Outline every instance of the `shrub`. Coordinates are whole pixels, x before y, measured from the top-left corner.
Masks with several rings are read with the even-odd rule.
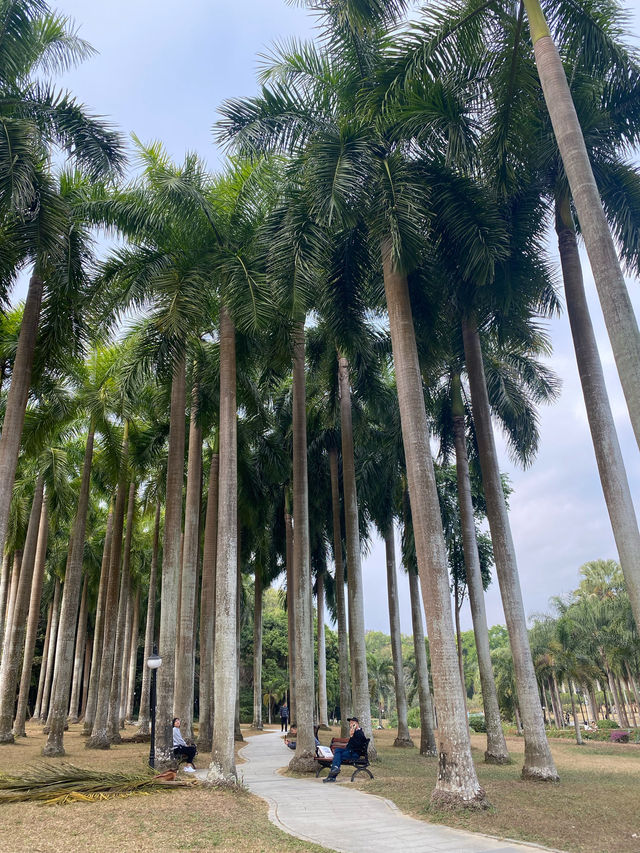
[[[598,720],[596,724],[599,731],[604,730],[619,729],[620,727],[618,723],[613,720],[609,719],[605,719],[601,720]]]
[[[486,733],[486,722],[484,716],[478,715],[474,715],[469,717],[469,725],[472,730],[477,733]]]
[[[409,728],[415,729],[420,728],[420,707],[413,707],[409,709],[407,716],[408,724]]]
[[[621,730],[610,730],[610,738],[611,742],[618,743],[629,743],[629,732]]]

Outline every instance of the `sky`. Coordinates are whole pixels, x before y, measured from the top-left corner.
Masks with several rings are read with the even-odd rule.
[[[160,139],[173,159],[181,160],[186,151],[197,151],[214,170],[221,162],[211,134],[217,107],[226,98],[254,94],[259,58],[274,42],[293,37],[312,37],[314,21],[303,9],[280,0],[237,0],[233,3],[204,0],[112,0],[108,3],[88,3],[84,0],[51,0],[57,10],[75,20],[81,34],[99,54],[58,79],[95,113],[107,116],[126,133],[134,132],[144,143]],[[501,468],[511,478],[510,516],[527,616],[550,611],[549,598],[567,593],[577,586],[579,567],[588,560],[617,557],[595,463],[566,314],[548,323],[555,353],[549,361],[563,382],[560,401],[540,411],[541,449],[534,464],[525,472],[513,465],[498,434]],[[619,437],[636,509],[640,511],[640,453],[632,432],[588,263],[583,253],[585,284]],[[389,632],[384,545],[374,541],[363,563],[366,629]],[[505,624],[496,578],[486,594],[488,624]],[[402,632],[412,633],[407,578],[399,575]],[[636,41],[640,31],[640,0],[626,4],[631,14],[629,33]],[[640,282],[628,280],[636,314],[640,317]],[[472,628],[467,604],[462,613],[463,630]]]

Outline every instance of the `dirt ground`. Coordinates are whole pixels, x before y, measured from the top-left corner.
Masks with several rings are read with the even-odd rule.
[[[206,789],[196,786],[188,788],[99,802],[49,806],[32,803],[16,803],[0,807],[0,852],[7,853],[152,853],[159,851],[215,851],[250,853],[271,853],[275,851],[321,851],[325,849],[293,838],[280,831],[269,822],[267,803],[245,792]],[[67,755],[60,759],[47,759],[48,763],[68,762],[76,766],[109,771],[138,772],[148,765],[149,744],[122,744],[105,751],[85,750],[80,724],[65,732],[64,741]],[[27,725],[27,737],[14,744],[0,746],[0,772],[16,773],[43,760],[40,751],[46,740],[41,727]],[[208,756],[196,756],[196,766],[205,767]],[[136,729],[130,728],[124,735],[133,735]],[[248,727],[245,734],[257,734]]]

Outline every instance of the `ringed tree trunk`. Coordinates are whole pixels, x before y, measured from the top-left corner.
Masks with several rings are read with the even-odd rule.
[[[636,623],[640,627],[640,535],[632,497],[621,452],[585,294],[581,267],[574,225],[568,196],[556,199],[556,225],[567,307],[578,368],[601,483],[625,581]]]
[[[7,399],[0,441],[0,554],[4,553],[11,501],[18,459],[36,344],[43,290],[43,280],[35,270],[30,279],[20,330],[12,374],[11,383]]]
[[[13,727],[14,737],[26,737],[25,726],[33,660],[40,614],[40,606],[44,577],[48,536],[48,516],[47,501],[43,500],[30,599],[22,668],[17,709]],[[43,655],[43,661],[46,654],[45,648]]]
[[[558,781],[558,776],[546,736],[529,642],[515,552],[496,452],[479,335],[474,319],[463,319],[462,326],[465,357],[471,393],[473,416],[478,442],[481,469],[496,568],[504,611],[511,645],[519,707],[523,722],[525,743],[525,758],[522,774],[523,778],[545,781]]]
[[[410,567],[407,572],[409,581],[412,622],[420,714],[421,733],[420,754],[427,757],[434,757],[438,755],[434,729],[434,716],[429,681],[429,674],[424,633],[423,627],[418,576]]]
[[[107,727],[114,662],[118,613],[118,599],[125,505],[127,486],[128,448],[128,422],[125,421],[122,453],[113,519],[113,528],[109,559],[108,581],[106,586],[103,622],[103,635],[94,719],[90,737],[85,744],[86,749],[109,749],[111,744],[107,731]],[[98,639],[98,632],[96,627],[94,649]]]
[[[128,702],[128,679],[130,660],[130,653],[133,617],[133,606],[134,600],[131,585],[131,578],[129,575],[127,586],[127,596],[125,622],[125,627],[120,680],[121,685],[119,709],[118,713],[119,721],[119,728],[124,730],[125,724],[126,707]]]
[[[120,743],[120,716],[121,698],[123,687],[122,678],[123,660],[125,653],[127,612],[130,596],[130,562],[136,487],[133,481],[129,484],[124,552],[120,577],[120,585],[117,614],[117,622],[115,643],[107,723],[107,735],[111,743]]]
[[[5,620],[8,604],[11,569],[11,554],[6,552],[2,560],[2,566],[0,574],[0,661],[1,661],[3,641],[4,641]]]
[[[179,624],[178,657],[176,668],[176,681],[174,705],[176,715],[180,717],[183,736],[189,743],[193,738],[193,716],[195,671],[194,664],[195,640],[195,623],[193,618],[198,577],[199,524],[201,497],[202,443],[202,430],[197,420],[198,416],[197,401],[198,389],[195,383],[192,390],[188,452],[188,464],[185,511],[183,553],[180,595],[181,599]]]
[[[332,500],[333,543],[335,570],[335,591],[337,618],[340,695],[340,711],[341,737],[349,737],[349,730],[347,717],[351,712],[351,691],[349,669],[347,624],[344,590],[344,568],[342,548],[341,519],[339,490],[338,449],[332,446],[329,450],[329,458]]]
[[[325,608],[324,577],[324,571],[320,571],[317,576],[317,638],[318,660],[318,724],[321,729],[328,729],[327,684],[326,655],[325,626],[324,612]]]
[[[88,576],[85,574],[81,598],[75,646],[71,692],[71,696],[69,704],[68,723],[77,723],[79,719],[79,709],[82,680],[82,671],[85,654],[87,631],[88,607]]]
[[[62,583],[56,577],[54,591],[54,604],[46,666],[46,671],[39,718],[44,724],[48,716],[55,664],[57,639],[60,610],[60,600],[62,589]]]
[[[483,585],[476,536],[471,491],[464,418],[464,409],[461,392],[460,378],[457,373],[452,380],[452,396],[453,426],[456,456],[457,488],[460,511],[466,576],[482,692],[487,738],[487,748],[485,752],[485,762],[493,764],[505,764],[511,762],[501,724],[499,705],[491,661]]]
[[[74,659],[73,651],[78,619],[78,609],[82,584],[82,575],[87,515],[89,503],[90,478],[93,455],[95,424],[91,422],[85,448],[81,481],[73,530],[73,537],[70,547],[71,551],[66,570],[58,633],[55,690],[52,701],[47,743],[43,749],[43,755],[48,756],[64,755],[63,736],[68,714],[70,693]]]
[[[200,645],[199,710],[198,748],[201,753],[210,752],[212,748],[214,661],[214,624],[215,614],[216,568],[218,511],[219,453],[214,452],[211,456],[203,549],[203,556],[201,590]]]
[[[478,781],[472,758],[467,714],[461,691],[450,602],[448,565],[429,439],[423,390],[406,274],[391,267],[390,244],[382,246],[383,272],[393,351],[417,560],[429,633],[435,701],[438,711],[438,742],[439,768],[437,782],[430,801],[438,807],[486,807],[486,796]]]
[[[172,721],[174,714],[175,663],[176,655],[181,554],[182,503],[185,447],[185,410],[186,406],[185,369],[186,361],[184,351],[174,365],[172,381],[170,424],[166,488],[165,521],[164,527],[160,625],[158,652],[163,661],[157,672],[157,714],[155,753],[158,767],[168,765],[173,757]]]
[[[242,576],[241,543],[242,539],[240,522],[238,522],[237,543],[237,571],[236,578],[237,588],[236,599],[237,603],[236,612],[236,667],[237,671],[236,686],[236,699],[234,713],[234,742],[243,742],[244,740],[240,724],[240,654],[243,598],[244,590]]]
[[[85,713],[87,703],[89,683],[93,641],[92,636],[87,636],[86,641],[84,657],[82,692],[80,712],[79,718],[82,719]]]
[[[524,0],[534,47],[536,64],[545,100],[575,205],[619,375],[637,442],[640,448],[640,381],[638,371],[640,360],[640,333],[608,223],[606,219],[561,59],[553,41],[538,0]],[[640,625],[640,612],[634,609],[636,621]]]
[[[138,718],[138,733],[145,735],[150,733],[150,672],[147,661],[152,653],[154,642],[154,632],[158,561],[159,539],[161,512],[161,502],[157,499],[154,526],[154,531],[148,593],[144,649],[142,682],[140,704]]]
[[[262,709],[262,626],[263,584],[261,567],[256,567],[254,585],[254,617],[253,650],[253,718],[252,729],[263,730]]]
[[[397,736],[393,745],[397,747],[413,747],[414,744],[410,736],[407,719],[408,711],[404,677],[401,642],[400,620],[398,594],[393,520],[391,520],[385,532],[385,543],[388,599],[392,653],[398,722]]]
[[[38,688],[36,702],[32,719],[34,721],[40,719],[40,712],[44,690],[46,667],[50,642],[54,603],[53,599],[49,604],[48,608],[47,623],[39,676]]]
[[[581,734],[579,721],[576,710],[575,697],[572,684],[570,677],[568,680],[569,684],[569,691],[571,700],[572,710],[574,725],[576,736],[576,742],[579,746],[583,744],[583,740]]]
[[[237,414],[236,391],[236,349],[234,324],[225,306],[221,304],[220,313],[220,406],[219,429],[219,475],[215,606],[214,665],[214,710],[212,758],[207,779],[209,783],[236,781],[237,777],[235,763],[234,740],[237,669],[236,634],[238,551],[237,496]]]
[[[108,583],[112,540],[113,536],[113,520],[115,501],[112,501],[107,520],[105,534],[95,620],[88,690],[84,712],[83,735],[87,736],[91,734],[94,722],[100,673],[103,642],[105,608]]]
[[[25,542],[21,569],[13,609],[6,627],[4,652],[0,666],[0,743],[14,743],[14,736],[12,731],[16,698],[16,689],[20,672],[20,664],[24,643],[28,608],[31,596],[31,591],[42,511],[44,486],[43,477],[39,473],[35,486]]]
[[[17,549],[13,555],[11,578],[9,589],[8,598],[5,616],[5,623],[2,638],[3,648],[8,645],[8,637],[11,620],[17,592],[23,556],[23,549]]]
[[[125,711],[125,721],[132,722],[134,714],[135,690],[139,636],[139,622],[140,600],[141,594],[139,586],[136,591],[133,607],[133,618],[130,642],[128,673],[127,700]]]
[[[358,504],[354,458],[349,365],[347,358],[340,357],[338,370],[342,448],[343,482],[347,560],[347,589],[350,629],[349,633],[352,686],[353,709],[366,736],[370,739],[369,756],[373,761],[377,754],[374,743],[366,655],[365,632],[364,599],[359,528]]]
[[[295,659],[296,720],[298,728],[295,753],[289,764],[289,769],[301,772],[313,772],[315,764],[315,742],[313,732],[314,694],[314,668],[311,625],[312,601],[309,535],[306,410],[304,319],[294,329],[293,377],[293,541]]]
[[[285,509],[284,513],[286,561],[287,591],[287,612],[288,646],[289,696],[290,724],[297,723],[297,717],[295,665],[296,653],[295,620],[294,616],[296,596],[295,591],[295,577],[293,561],[293,544],[294,538],[293,519],[289,509],[289,496],[288,489],[285,495]]]

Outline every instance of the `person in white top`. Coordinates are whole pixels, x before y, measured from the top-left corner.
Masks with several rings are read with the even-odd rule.
[[[188,772],[195,772],[195,768],[193,760],[197,750],[196,745],[188,745],[185,741],[180,731],[180,718],[173,718],[172,724],[173,726],[173,740],[174,754],[176,758],[181,756],[185,756],[187,763],[183,769]]]

